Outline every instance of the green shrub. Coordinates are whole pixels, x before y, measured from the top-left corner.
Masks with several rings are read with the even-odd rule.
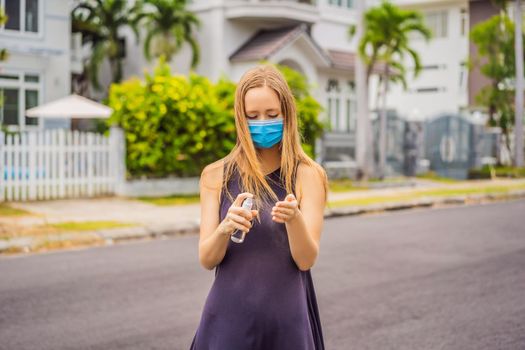
[[[525,178],[525,167],[521,167],[499,166],[494,168],[496,177],[509,178]],[[487,179],[491,178],[491,171],[489,165],[482,166],[484,167],[470,169],[468,173],[468,179]]]
[[[236,84],[223,76],[214,84],[204,77],[192,72],[188,76],[172,74],[169,66],[162,57],[152,74],[146,73],[144,82],[135,77],[121,83],[111,85],[107,103],[113,110],[113,114],[107,121],[108,125],[116,124],[124,129],[126,142],[126,160],[128,177],[133,178],[145,176],[150,178],[171,176],[184,177],[200,175],[204,166],[227,155],[236,143],[236,132],[234,118],[234,99]],[[321,105],[309,94],[307,81],[300,73],[284,66],[278,66],[285,76],[295,96],[298,109],[299,126],[303,139],[303,149],[313,158],[315,153],[315,139],[322,134],[324,126],[317,118],[322,109]]]
[[[127,169],[130,177],[164,177],[170,175],[181,177],[198,176],[204,166],[226,155],[235,144],[235,128],[232,111],[224,99],[219,99],[217,94],[232,88],[225,81],[215,86],[206,78],[191,72],[188,77],[181,75],[172,75],[169,67],[162,58],[152,74],[146,73],[144,82],[134,78],[119,84],[111,84],[108,103],[114,110],[108,124],[116,123],[125,131],[127,159]]]

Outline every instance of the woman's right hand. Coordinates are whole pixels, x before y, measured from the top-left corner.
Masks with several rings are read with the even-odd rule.
[[[249,210],[242,208],[242,204],[246,198],[250,197],[253,198],[253,194],[246,192],[238,194],[238,195],[230,207],[225,217],[221,223],[223,227],[222,233],[229,235],[231,235],[238,229],[242,231],[248,233],[252,225],[251,220],[256,216],[258,211],[253,209]]]

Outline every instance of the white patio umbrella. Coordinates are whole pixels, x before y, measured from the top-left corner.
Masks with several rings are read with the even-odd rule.
[[[112,109],[106,106],[76,94],[71,94],[71,95],[26,110],[26,116],[30,117],[51,118],[107,118],[112,114]]]

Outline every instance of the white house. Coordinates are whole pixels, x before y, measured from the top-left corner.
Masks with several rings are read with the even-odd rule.
[[[356,116],[356,101],[354,77],[357,42],[348,35],[348,27],[356,23],[357,15],[354,0],[193,0],[189,7],[201,19],[202,25],[196,36],[201,48],[201,61],[196,71],[215,81],[223,74],[236,81],[245,71],[259,60],[264,59],[289,66],[302,72],[314,86],[312,93],[325,108],[322,118],[330,120],[332,130],[325,135],[325,139],[343,147],[346,154],[355,154]],[[408,76],[409,89],[404,92],[400,86],[392,86],[387,99],[388,107],[396,110],[401,117],[420,120],[442,112],[457,112],[468,105],[466,60],[468,56],[468,0],[396,0],[392,1],[404,8],[416,9],[423,12],[427,24],[435,34],[435,38],[428,44],[418,37],[413,37],[412,46],[421,54],[424,70],[416,80]],[[126,49],[127,55],[124,68],[124,76],[141,75],[144,68],[154,64],[146,62],[142,54],[142,44],[136,45],[131,31],[127,31]],[[189,71],[191,52],[187,45],[172,63],[173,70],[186,75]],[[372,78],[369,95],[370,108],[376,108],[376,80]],[[377,4],[375,0],[368,0],[368,7]],[[102,79],[109,76],[103,72]]]
[[[467,63],[469,55],[469,0],[396,0],[395,3],[402,8],[416,10],[422,13],[426,24],[433,33],[433,38],[428,43],[420,36],[414,35],[410,43],[411,47],[419,53],[423,68],[419,76],[413,80],[413,62],[407,57],[406,65],[409,69],[408,74],[408,88],[405,92],[400,85],[392,86],[389,92],[387,101],[388,107],[397,110],[398,114],[408,119],[415,120],[424,120],[442,113],[457,113],[469,106],[468,85],[468,70]],[[375,105],[376,101],[370,101]]]
[[[348,27],[356,23],[355,0],[192,0],[188,7],[201,19],[202,27],[196,34],[201,50],[201,59],[196,71],[215,81],[223,74],[235,81],[251,66],[261,59],[287,65],[302,72],[313,86],[312,93],[326,109],[321,118],[329,119],[332,130],[326,133],[324,141],[339,146],[343,154],[355,154],[356,118],[356,100],[354,78],[357,42],[348,36]],[[24,109],[70,94],[71,74],[81,70],[78,36],[71,36],[70,31],[72,0],[0,0],[11,20],[0,31],[1,46],[7,48],[11,55],[8,61],[0,63],[0,87],[4,94],[5,103],[1,110],[2,123],[16,129],[39,127],[68,126],[69,121],[40,121],[24,117]],[[469,104],[469,79],[465,65],[469,52],[469,0],[393,0],[398,6],[423,11],[427,24],[434,33],[434,39],[428,43],[415,36],[411,43],[421,56],[424,69],[417,79],[408,78],[409,89],[404,92],[400,86],[391,86],[386,104],[407,119],[424,120],[442,112],[458,112]],[[124,77],[142,76],[144,68],[153,66],[155,62],[147,63],[143,55],[142,43],[136,44],[131,30],[125,30],[122,34],[126,39],[126,57],[124,63]],[[191,53],[188,45],[170,62],[175,72],[185,74],[189,71]],[[369,102],[372,109],[376,107],[376,79],[370,83]],[[110,85],[107,63],[100,73],[100,81],[105,86]],[[367,0],[368,7],[377,4],[378,0]]]
[[[6,24],[0,28],[0,47],[7,49],[9,54],[8,60],[0,63],[0,89],[4,97],[4,103],[0,110],[0,121],[10,129],[17,130],[27,130],[38,128],[69,127],[69,120],[50,120],[42,121],[38,119],[25,117],[24,111],[39,104],[65,96],[70,93],[71,70],[70,66],[71,54],[70,44],[71,36],[70,2],[65,0],[0,0],[0,5],[5,11],[9,18]]]
[[[313,87],[312,93],[326,110],[322,117],[331,119],[332,134],[341,139],[342,143],[353,149],[355,145],[356,115],[356,99],[354,87],[355,53],[356,41],[350,39],[348,32],[349,26],[355,22],[356,14],[352,0],[284,0],[195,0],[188,6],[200,19],[202,26],[196,35],[201,49],[201,59],[196,71],[215,81],[223,74],[236,82],[246,70],[262,59],[289,66],[303,73]],[[143,68],[154,64],[145,61],[142,52],[142,44],[136,46],[132,33],[128,30],[126,42],[127,59],[124,68],[125,76],[142,75]],[[190,66],[191,52],[188,45],[173,59],[172,66],[177,73],[187,74]],[[107,74],[100,74],[103,79]]]

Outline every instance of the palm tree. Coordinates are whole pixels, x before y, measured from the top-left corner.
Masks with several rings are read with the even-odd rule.
[[[425,25],[421,14],[417,11],[401,9],[384,0],[380,6],[370,8],[364,15],[365,30],[358,45],[359,54],[365,61],[367,68],[367,80],[369,80],[374,68],[381,64],[383,70],[380,76],[379,86],[382,90],[382,106],[380,115],[379,170],[379,177],[383,178],[385,174],[386,152],[386,100],[389,82],[401,83],[406,90],[407,85],[406,79],[405,56],[409,56],[414,65],[414,78],[421,72],[421,65],[418,53],[410,47],[409,37],[414,33],[418,33],[426,40],[431,39],[431,32]],[[349,28],[350,37],[355,34],[355,27],[353,26]]]
[[[168,63],[176,53],[180,51],[182,45],[186,42],[190,45],[192,52],[191,68],[195,68],[199,62],[200,56],[200,52],[198,44],[193,35],[194,29],[200,27],[200,22],[196,15],[186,9],[187,0],[143,0],[144,5],[150,5],[151,11],[145,11],[143,16],[145,19],[145,25],[147,33],[144,44],[144,55],[150,62],[152,55],[157,58],[164,54]]]
[[[523,95],[525,82],[524,81],[523,45],[522,9],[520,0],[513,0],[514,4],[515,37],[515,66],[516,70],[515,87],[515,124],[514,128],[515,136],[515,152],[514,165],[518,167],[522,167],[524,163],[524,155],[523,151],[524,147],[523,132],[523,117],[524,109],[523,105],[524,101]],[[503,11],[507,11],[507,5],[512,0],[491,0],[494,4],[500,7]]]
[[[122,78],[122,67],[124,43],[119,35],[119,31],[128,25],[135,33],[138,43],[138,35],[137,22],[139,18],[141,2],[136,2],[134,5],[130,6],[128,1],[116,0],[83,0],[72,10],[72,32],[82,32],[82,44],[91,43],[91,55],[89,59],[87,70],[92,84],[97,90],[101,89],[98,77],[99,68],[104,59],[109,59],[112,79],[112,82],[120,82]]]

